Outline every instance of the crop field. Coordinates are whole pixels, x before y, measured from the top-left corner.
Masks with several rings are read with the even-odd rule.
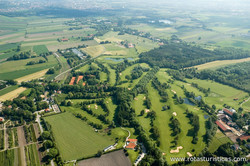
[[[80,49],[85,52],[91,56],[94,57],[96,57],[104,53],[105,53],[105,47],[101,45],[96,45],[98,46],[92,46],[85,48]]]
[[[32,144],[27,146],[26,145],[25,150],[26,162],[27,166],[40,166],[40,163],[37,150],[36,144]]]
[[[74,117],[70,112],[66,112],[61,114],[47,117],[45,119],[51,126],[52,127],[53,135],[57,143],[57,145],[60,151],[61,157],[62,155],[63,160],[69,160],[78,159],[84,157],[88,157],[96,154],[98,150],[102,150],[106,147],[112,144],[114,144],[115,141],[111,139],[107,136],[99,133],[96,133],[93,128],[87,125],[86,123],[79,119]]]
[[[0,69],[0,78],[3,79],[16,79],[33,73],[38,72],[42,70],[47,69],[54,66],[58,63],[55,57],[53,56],[48,56],[48,62],[41,64],[31,65],[27,66],[26,64],[30,61],[33,60],[37,61],[44,58],[40,57],[29,59],[14,61],[8,61],[1,64]]]
[[[199,69],[197,70],[210,69],[217,69],[217,68],[226,66],[232,64],[244,62],[250,61],[250,58],[247,58],[243,59],[231,60],[215,61],[211,62],[195,66],[192,67]]]
[[[2,166],[16,166],[20,164],[21,162],[20,153],[19,148],[15,148],[15,149],[8,150],[0,152],[0,162]]]
[[[14,90],[18,88],[20,86],[16,85],[14,86],[9,86],[1,90],[0,91],[0,96],[1,96]]]
[[[14,98],[18,97],[18,95],[22,93],[22,92],[26,90],[26,88],[21,87],[19,88],[18,88],[12,91],[1,96],[0,97],[0,101],[10,100]]]
[[[46,46],[44,45],[38,45],[33,47],[33,51],[38,55],[45,53],[48,53],[48,50]]]
[[[44,76],[48,70],[49,69],[47,69],[40,71],[29,75],[23,76],[25,77],[21,77],[17,79],[16,80],[16,81],[21,82],[26,81],[30,81],[31,80],[40,78]]]
[[[139,53],[151,50],[152,49],[158,47],[158,45],[152,41],[148,39],[141,37],[139,37],[132,35],[127,34],[123,35],[118,35],[118,33],[116,32],[111,32],[113,31],[106,33],[105,35],[100,37],[100,40],[103,41],[107,40],[112,42],[116,42],[125,41],[125,40],[132,43],[133,44],[135,44],[136,49],[137,47],[138,53]]]
[[[6,44],[0,45],[0,52],[7,50],[13,49],[18,47],[17,46],[20,44],[18,43],[10,43]]]

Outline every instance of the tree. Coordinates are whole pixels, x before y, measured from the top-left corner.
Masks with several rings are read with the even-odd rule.
[[[140,113],[141,116],[143,116],[145,112],[143,109]]]
[[[50,133],[48,131],[44,131],[41,135],[42,139],[45,140],[50,139]]]
[[[43,147],[46,149],[53,147],[53,142],[51,140],[47,140],[43,143]]]
[[[58,150],[56,148],[53,148],[49,149],[49,150],[48,154],[47,154],[50,159],[52,159],[58,155]]]
[[[72,105],[71,101],[68,101],[67,104],[67,106],[72,106]]]
[[[101,157],[103,153],[101,150],[99,150],[96,155],[96,157]]]
[[[50,68],[47,72],[46,74],[54,74],[55,73],[55,69],[54,68]]]

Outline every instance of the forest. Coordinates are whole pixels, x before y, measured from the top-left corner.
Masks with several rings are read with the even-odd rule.
[[[199,46],[193,45],[189,43],[177,41],[176,40],[172,40],[167,43],[167,44],[144,53],[140,53],[140,62],[144,63],[148,63],[151,66],[159,66],[160,68],[164,68],[179,69],[193,66],[217,60],[239,59],[246,58],[250,56],[250,52],[241,49],[231,48],[218,48],[212,51],[207,49],[205,49]]]

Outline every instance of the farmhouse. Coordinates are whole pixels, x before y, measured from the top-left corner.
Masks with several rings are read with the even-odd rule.
[[[246,142],[249,138],[250,140],[250,135],[246,136],[247,135],[243,136],[239,137],[239,138],[241,141],[246,140]]]
[[[216,123],[220,129],[224,132],[231,131],[230,127],[228,127],[225,123],[220,120],[217,120]]]
[[[68,38],[64,38],[60,40],[63,42],[67,42],[68,40]]]
[[[3,117],[0,117],[0,122],[4,122],[5,121]]]
[[[137,145],[137,141],[139,140],[135,139],[128,139],[126,142],[126,147],[127,149],[131,149],[134,150]]]
[[[233,114],[234,113],[229,110],[225,108],[223,110],[224,113],[231,117],[232,117]]]

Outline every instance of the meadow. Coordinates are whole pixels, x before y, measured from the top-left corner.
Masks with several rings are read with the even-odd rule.
[[[96,154],[98,150],[102,150],[106,147],[112,144],[114,144],[115,141],[111,139],[105,135],[95,132],[94,129],[81,120],[73,116],[70,112],[68,112],[64,113],[47,117],[44,119],[51,125],[53,134],[63,160],[65,161],[68,160],[79,159],[84,157],[88,157],[92,156]]]
[[[216,151],[220,145],[230,142],[228,143],[232,143],[233,142],[218,129],[213,139],[208,148],[208,150],[212,153]]]
[[[42,70],[47,69],[54,66],[58,63],[56,59],[53,55],[49,56],[48,57],[48,62],[42,64],[28,65],[29,66],[25,65],[30,61],[32,60],[37,61],[45,58],[40,57],[36,57],[36,58],[22,60],[14,61],[8,61],[1,64],[0,69],[0,78],[4,80],[5,79],[16,79],[33,73],[38,72]]]
[[[48,50],[46,46],[44,45],[35,45],[37,46],[33,46],[33,51],[39,56],[41,54],[48,53]]]

